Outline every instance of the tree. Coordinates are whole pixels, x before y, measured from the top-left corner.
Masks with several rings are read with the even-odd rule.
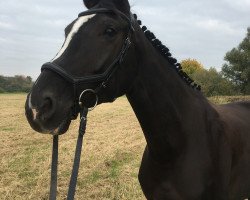
[[[217,71],[215,68],[211,68],[208,70],[200,70],[196,72],[192,75],[192,78],[200,85],[201,85],[203,93],[207,96],[226,95],[234,95],[237,93],[234,88],[233,84],[229,81],[227,79],[223,78],[222,74],[218,72]]]
[[[181,60],[181,65],[183,69],[188,75],[193,76],[191,75],[198,71],[204,70],[204,68],[202,64],[196,60],[194,59],[192,59],[188,58],[190,59],[186,59],[182,61]]]
[[[202,92],[203,92],[205,96],[226,95],[232,95],[236,93],[236,92],[232,83],[224,78],[221,73],[217,72],[218,71],[214,68],[210,68],[209,70],[205,69],[203,65],[201,63],[194,59],[186,59],[181,62],[182,67],[185,72],[198,84],[202,86]]]
[[[0,87],[0,93],[4,93],[6,91],[4,89]]]
[[[248,95],[250,94],[250,26],[247,30],[247,35],[239,45],[237,48],[233,48],[231,51],[227,52],[225,58],[224,58],[227,62],[223,65],[222,70],[223,75],[229,80],[233,82],[233,83],[243,94]]]
[[[29,76],[26,77],[26,78],[29,83],[32,83],[32,78]]]
[[[32,79],[29,75],[28,77],[17,75],[19,76],[9,77],[5,77],[0,75],[0,93],[9,92],[29,92],[33,84]]]

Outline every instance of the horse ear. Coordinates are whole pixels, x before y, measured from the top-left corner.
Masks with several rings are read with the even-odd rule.
[[[128,1],[129,0],[113,0],[113,2],[117,9],[121,11],[126,14],[130,14],[130,5]]]
[[[90,9],[99,3],[100,0],[83,0],[85,6],[89,9]]]
[[[94,7],[95,6],[100,3],[101,4],[104,6],[106,5],[107,6],[115,6],[116,8],[124,13],[129,15],[130,13],[130,6],[128,0],[83,0],[84,3],[87,8],[90,9]]]

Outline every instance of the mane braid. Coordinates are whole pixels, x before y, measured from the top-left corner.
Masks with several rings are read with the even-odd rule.
[[[186,83],[186,84],[199,91],[201,90],[201,86],[195,83],[182,69],[182,67],[180,63],[178,63],[176,59],[171,56],[173,55],[169,52],[169,48],[162,44],[162,42],[156,38],[156,37],[152,32],[148,30],[146,26],[142,26],[142,22],[139,20],[137,20],[137,15],[135,14],[133,15],[135,19],[140,26],[146,37],[156,49],[160,52],[163,57],[167,59],[179,75]]]

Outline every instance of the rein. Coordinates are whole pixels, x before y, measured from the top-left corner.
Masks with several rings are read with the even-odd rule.
[[[83,139],[86,129],[87,120],[87,116],[88,112],[92,110],[97,106],[98,102],[98,93],[103,89],[107,87],[107,83],[118,68],[122,63],[131,44],[131,32],[134,31],[131,20],[124,14],[117,10],[113,10],[104,8],[98,9],[93,9],[80,13],[79,17],[92,14],[101,13],[109,13],[118,15],[124,19],[129,25],[129,30],[126,38],[120,52],[113,62],[108,66],[103,74],[98,75],[94,75],[82,77],[76,77],[66,71],[62,67],[58,65],[53,62],[47,62],[42,66],[41,71],[48,70],[62,77],[66,81],[72,84],[74,93],[74,106],[72,110],[72,114],[71,118],[72,120],[77,118],[78,112],[80,112],[80,123],[74,161],[72,171],[68,192],[67,200],[72,200],[74,199],[80,162],[82,147]],[[52,163],[51,164],[51,178],[50,193],[49,200],[56,200],[57,192],[57,180],[58,158],[58,144],[59,136],[56,134],[53,138]],[[95,97],[95,103],[92,108],[86,108],[83,101],[84,97],[87,93],[92,93]],[[78,97],[79,89],[80,85],[87,83],[100,83],[95,89],[85,89]]]
[[[68,191],[67,200],[72,200],[74,199],[77,181],[78,174],[82,149],[83,137],[85,133],[86,129],[87,118],[88,110],[87,108],[83,108],[80,113],[81,120],[79,129],[77,143],[75,152],[75,156],[72,170],[70,182]],[[51,172],[50,193],[49,200],[56,200],[57,192],[57,184],[58,154],[58,135],[57,135],[53,137],[53,146],[52,155]]]

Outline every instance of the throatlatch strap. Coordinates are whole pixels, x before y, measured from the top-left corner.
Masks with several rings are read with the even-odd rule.
[[[74,161],[73,166],[69,188],[68,193],[67,200],[73,200],[74,198],[77,181],[78,172],[80,164],[81,153],[82,149],[83,137],[85,133],[86,128],[87,118],[88,109],[83,109],[81,110],[80,115],[81,119],[80,124],[78,138],[76,148]],[[49,200],[56,200],[57,188],[57,176],[58,156],[58,136],[54,136],[53,139],[53,148],[52,157],[51,172],[51,176],[50,195]]]
[[[57,190],[57,174],[58,158],[58,135],[57,135],[53,137],[53,143],[52,156],[51,173],[51,178],[50,189],[50,193],[49,200],[56,200]]]

